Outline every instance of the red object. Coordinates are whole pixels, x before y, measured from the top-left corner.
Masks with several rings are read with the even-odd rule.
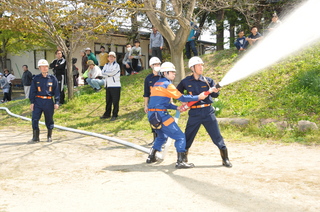
[[[184,105],[182,109],[184,110],[182,111],[186,111],[187,110],[193,105],[200,101],[200,100],[196,101],[193,101],[189,102],[185,105]],[[209,95],[210,93],[211,92],[207,91],[203,93],[206,95]]]

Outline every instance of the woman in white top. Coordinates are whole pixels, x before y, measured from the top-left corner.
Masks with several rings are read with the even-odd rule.
[[[117,119],[119,110],[119,105],[121,89],[120,74],[120,67],[118,63],[116,61],[116,56],[115,52],[109,52],[108,58],[109,62],[103,67],[102,74],[105,78],[106,88],[106,108],[105,112],[102,117],[99,118],[104,119],[109,118],[111,117],[110,121],[113,121]],[[112,104],[113,106],[113,111],[112,108]]]

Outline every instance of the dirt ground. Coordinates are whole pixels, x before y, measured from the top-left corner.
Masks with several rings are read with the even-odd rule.
[[[26,144],[32,135],[29,129],[8,128],[0,127],[0,211],[55,211],[96,211],[220,211],[238,211],[242,212],[253,211],[291,211],[320,211],[320,147],[311,147],[294,144],[286,145],[257,143],[253,144],[227,142],[230,160],[233,164],[233,168],[226,168],[222,166],[218,150],[210,141],[195,142],[190,152],[189,161],[194,163],[196,167],[192,169],[175,169],[176,154],[172,145],[165,161],[150,165],[145,163],[147,154],[128,147],[119,145],[109,141],[97,138],[59,130],[54,130],[54,143],[43,142],[36,144]],[[147,147],[146,142],[132,135],[128,140]],[[42,131],[40,138],[45,140],[46,132]]]

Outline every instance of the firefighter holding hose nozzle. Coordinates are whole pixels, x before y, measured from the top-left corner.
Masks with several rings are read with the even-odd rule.
[[[220,84],[215,85],[214,81],[210,78],[203,76],[204,64],[200,57],[195,56],[190,59],[188,65],[191,70],[193,74],[187,77],[181,81],[177,87],[177,88],[182,94],[186,90],[188,94],[193,95],[198,95],[201,93],[209,90],[211,94],[206,98],[199,101],[190,107],[189,115],[185,131],[186,139],[186,153],[184,158],[186,163],[188,161],[188,157],[189,150],[199,129],[202,124],[210,136],[214,144],[219,148],[222,160],[222,165],[228,167],[232,167],[231,161],[229,161],[227,148],[225,144],[224,140],[220,132],[214,109],[211,105],[213,102],[212,98],[216,98],[219,96]]]
[[[203,93],[199,93],[198,95],[182,95],[171,82],[174,80],[176,74],[176,70],[174,65],[170,62],[166,62],[161,65],[160,72],[162,77],[157,81],[151,89],[151,93],[149,102],[148,107],[148,118],[152,128],[154,128],[157,134],[157,136],[148,156],[146,163],[153,163],[157,161],[156,154],[157,151],[161,151],[162,146],[166,141],[168,137],[170,137],[175,140],[175,145],[177,153],[177,157],[176,168],[194,168],[194,164],[185,162],[186,143],[185,134],[182,132],[172,116],[168,113],[168,109],[178,110],[181,111],[181,106],[177,106],[172,104],[170,100],[173,98],[183,102],[196,101],[205,99],[207,95]]]

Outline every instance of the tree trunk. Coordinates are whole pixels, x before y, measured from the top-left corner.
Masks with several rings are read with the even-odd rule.
[[[223,50],[224,48],[224,10],[218,10],[216,14],[216,23],[217,35],[216,33],[217,41],[217,50]]]
[[[229,42],[230,40],[229,44],[229,48],[233,47],[234,46],[235,36],[235,28],[236,24],[235,21],[232,20],[230,21],[229,22],[230,27],[229,30],[230,35]]]
[[[173,83],[176,85],[183,79],[185,78],[185,72],[183,56],[183,51],[179,50],[174,49],[176,48],[171,48],[171,62],[175,65],[176,71],[176,76]]]
[[[72,65],[72,55],[70,50],[66,56],[67,64],[67,85],[68,95],[68,99],[70,100],[72,99],[74,94],[73,91],[73,82]]]

